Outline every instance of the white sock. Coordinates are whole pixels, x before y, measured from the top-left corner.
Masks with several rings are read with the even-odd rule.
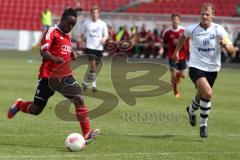
[[[189,106],[189,110],[190,114],[195,115],[196,115],[196,112],[199,108],[200,104],[197,102],[195,96],[192,100],[192,104]]]
[[[205,101],[201,99],[200,102],[200,127],[207,126],[208,118],[209,113],[210,113],[211,106],[211,102],[209,101]]]
[[[83,86],[84,85],[88,86],[88,83],[85,79],[83,82]]]
[[[93,87],[96,88],[96,80],[94,80],[92,84]]]

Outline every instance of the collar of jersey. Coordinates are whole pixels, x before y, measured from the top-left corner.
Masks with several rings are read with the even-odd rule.
[[[67,35],[69,33],[65,33],[58,27],[59,26],[55,24],[54,27],[64,34]]]
[[[213,22],[211,22],[210,26],[206,29],[201,26],[201,23],[199,23],[199,26],[206,31],[208,29],[212,27],[213,26]]]
[[[92,22],[96,23],[100,20],[98,19],[95,21],[94,22],[92,18],[90,18],[91,22]]]
[[[171,30],[175,32],[177,32],[184,27],[180,26],[177,26],[179,27],[177,29],[173,29],[173,27],[171,27]]]

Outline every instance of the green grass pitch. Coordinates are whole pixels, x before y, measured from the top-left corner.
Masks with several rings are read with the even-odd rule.
[[[80,132],[79,124],[75,121],[71,122],[62,121],[57,118],[54,111],[55,105],[64,98],[57,93],[50,99],[48,104],[42,114],[38,116],[27,115],[23,113],[19,113],[11,120],[7,120],[6,113],[9,107],[19,96],[25,100],[32,100],[37,82],[38,68],[41,62],[40,57],[37,51],[25,52],[5,51],[1,51],[0,56],[0,160],[24,160],[28,159],[39,160],[66,160],[70,159],[77,160],[122,160],[145,159],[180,160],[227,160],[240,159],[240,121],[239,117],[240,113],[239,105],[240,85],[239,87],[240,69],[222,69],[218,76],[214,88],[214,94],[212,100],[212,108],[209,120],[209,137],[205,139],[199,138],[199,126],[194,128],[189,125],[187,119],[185,109],[190,102],[195,92],[194,87],[188,76],[180,85],[181,97],[177,100],[171,92],[165,95],[155,97],[137,98],[137,103],[135,107],[128,106],[120,97],[117,108],[111,112],[105,115],[92,120],[92,127],[98,127],[102,130],[102,135],[80,152],[68,152],[64,145],[65,139],[70,132]],[[98,85],[99,89],[112,93],[117,96],[110,79],[110,63],[105,61],[103,68],[98,78]],[[93,98],[85,97],[86,104],[92,109],[102,102]],[[76,79],[80,82],[86,67],[75,72]],[[169,82],[169,71],[162,78]],[[143,118],[151,114],[155,114],[158,118]]]

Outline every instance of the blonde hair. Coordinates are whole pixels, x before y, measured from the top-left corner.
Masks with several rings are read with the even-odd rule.
[[[97,5],[93,5],[90,9],[91,12],[95,11],[93,10],[98,10],[100,13],[100,7]]]
[[[215,9],[215,7],[213,3],[207,2],[202,5],[202,9],[200,10],[211,8],[212,12],[212,15],[214,15]]]

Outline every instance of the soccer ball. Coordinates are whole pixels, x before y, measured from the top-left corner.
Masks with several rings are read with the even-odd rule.
[[[69,135],[68,136],[65,141],[65,145],[68,150],[74,152],[75,152],[79,151],[83,149],[85,145],[85,140],[81,134],[76,133],[72,133]]]

